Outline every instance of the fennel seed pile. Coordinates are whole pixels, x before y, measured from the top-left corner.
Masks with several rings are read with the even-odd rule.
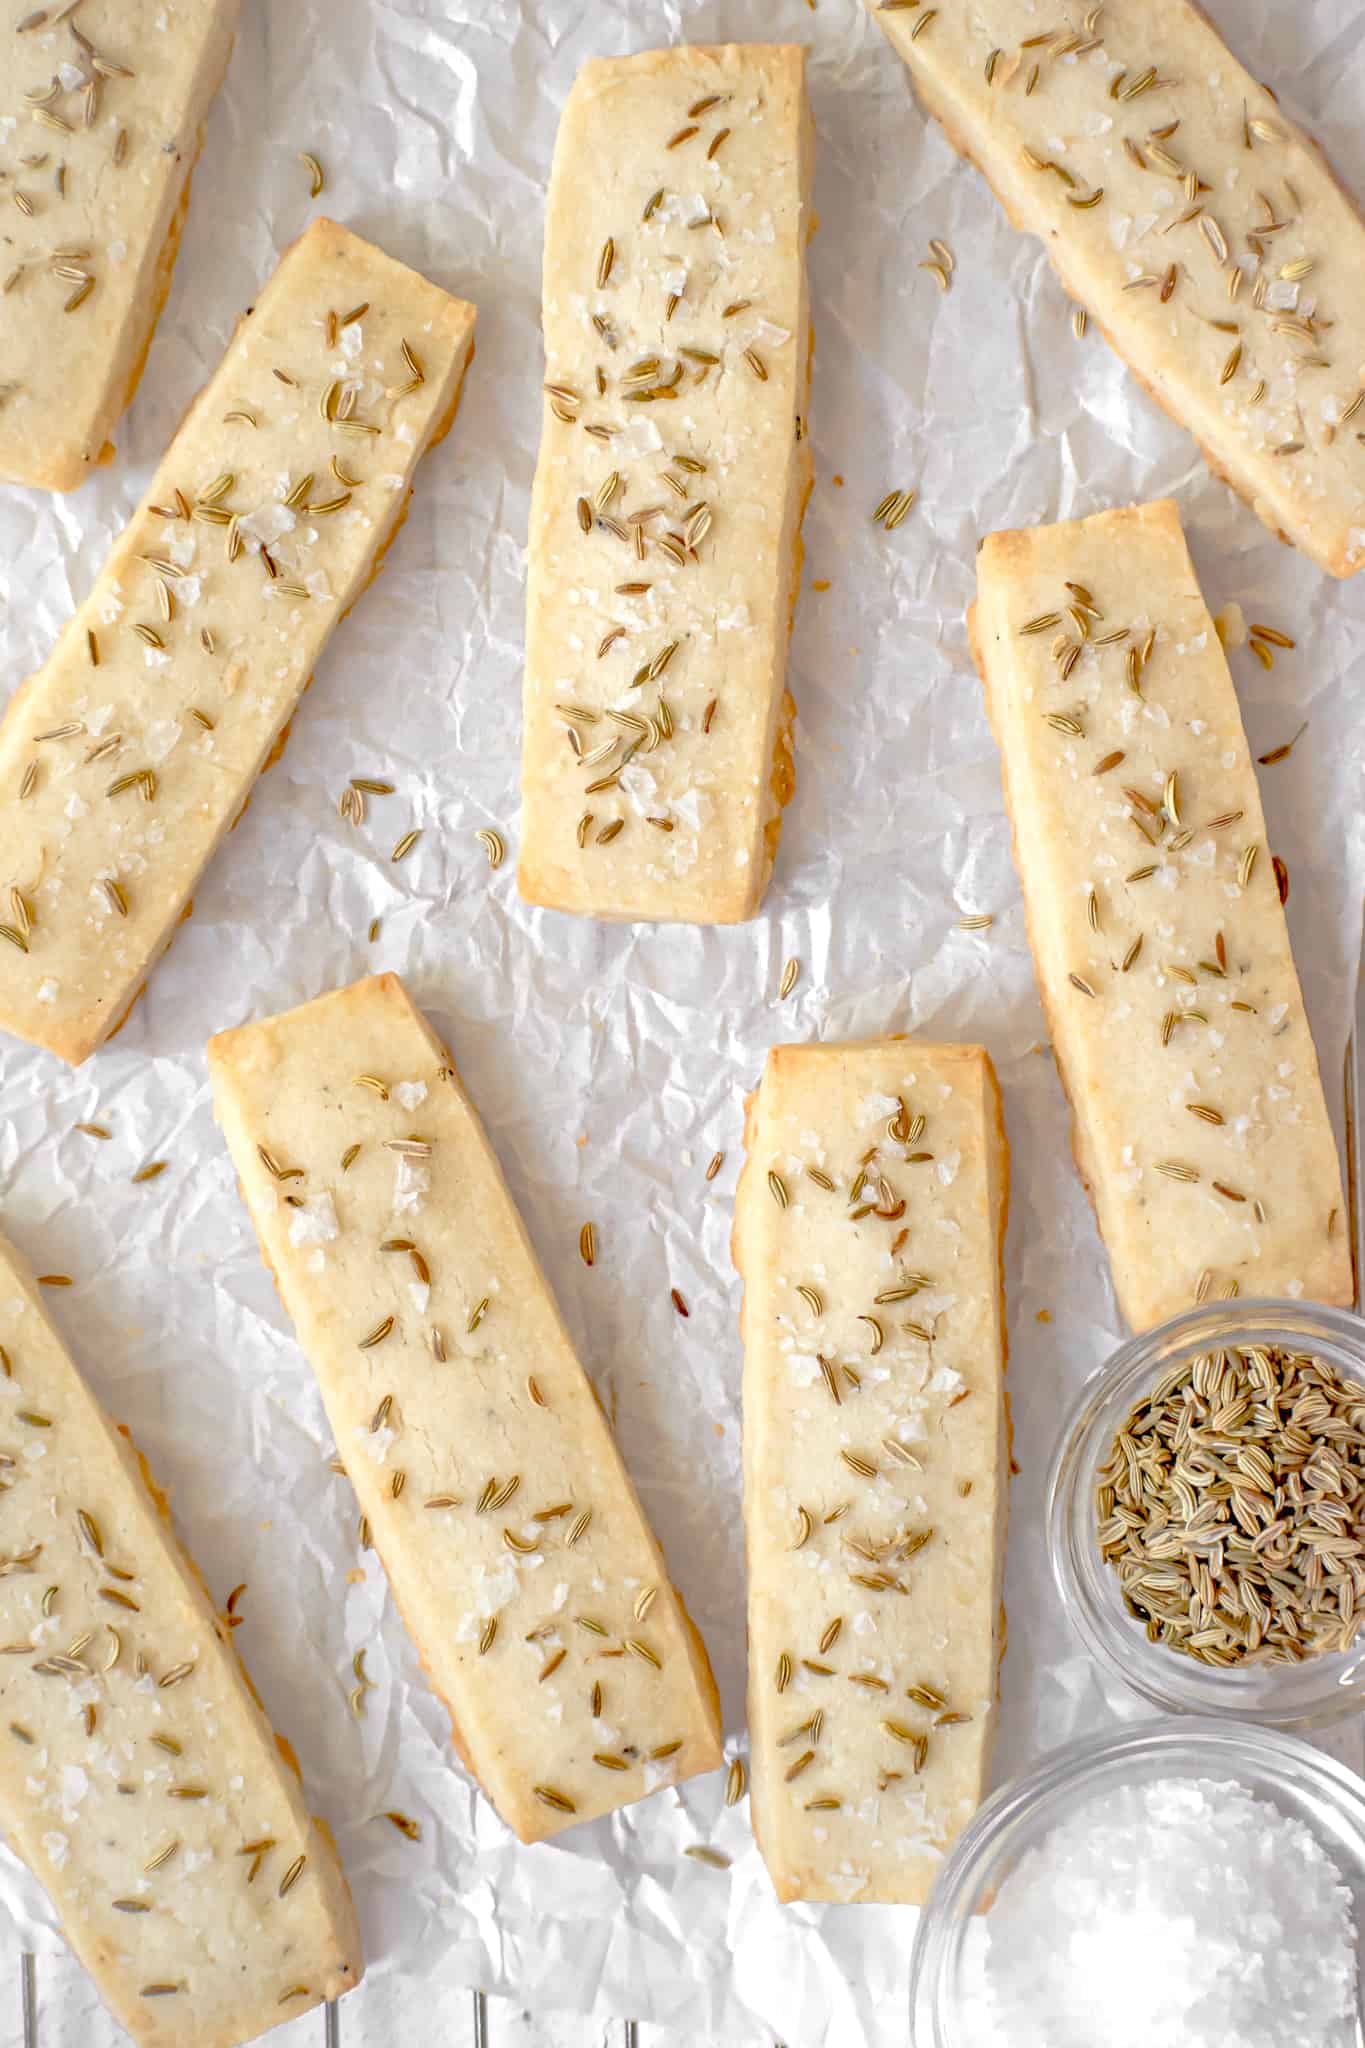
[[[1145,1626],[1148,1638],[1213,1666],[1295,1662],[1352,1644],[1365,1598],[1365,1387],[1314,1356],[1270,1347],[1215,1351],[1165,1373],[1120,1429],[1096,1485],[1097,1532],[1102,1556],[1118,1575],[1128,1612]]]

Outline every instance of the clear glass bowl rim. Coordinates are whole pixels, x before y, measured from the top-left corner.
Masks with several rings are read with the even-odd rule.
[[[911,1955],[908,2016],[914,2048],[971,2048],[954,2017],[962,1942],[979,1897],[1009,1874],[997,1866],[1015,1843],[1022,1849],[1039,1840],[1062,1810],[1080,1803],[1088,1790],[1134,1773],[1135,1767],[1167,1763],[1175,1774],[1254,1778],[1251,1790],[1260,1797],[1315,1791],[1336,1811],[1354,1854],[1349,1869],[1341,1860],[1342,1840],[1334,1844],[1342,1877],[1361,1896],[1365,1883],[1365,1781],[1346,1765],[1293,1734],[1253,1723],[1191,1715],[1147,1720],[1071,1742],[993,1793],[981,1806],[948,1855],[920,1918]]]
[[[1048,1484],[1046,1510],[1049,1560],[1064,1612],[1098,1665],[1150,1705],[1174,1713],[1224,1714],[1287,1730],[1321,1727],[1365,1708],[1365,1637],[1349,1652],[1323,1654],[1298,1665],[1259,1667],[1255,1673],[1225,1672],[1159,1647],[1149,1648],[1118,1602],[1104,1598],[1113,1583],[1094,1549],[1090,1480],[1097,1444],[1115,1428],[1145,1387],[1177,1360],[1226,1346],[1280,1342],[1318,1351],[1365,1384],[1365,1319],[1353,1311],[1304,1301],[1239,1298],[1196,1307],[1122,1343],[1088,1379],[1063,1422]]]

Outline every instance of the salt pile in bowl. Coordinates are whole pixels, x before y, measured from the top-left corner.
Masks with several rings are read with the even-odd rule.
[[[1334,1862],[1307,1826],[1233,1781],[1169,1779],[1108,1790],[1071,1814],[1022,1860],[968,1935],[964,2042],[975,2048],[1228,2048],[1357,2048],[1358,1963],[1354,1897]]]

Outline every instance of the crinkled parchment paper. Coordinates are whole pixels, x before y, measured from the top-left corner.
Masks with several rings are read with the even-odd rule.
[[[75,1075],[10,1040],[0,1050],[2,1221],[42,1268],[76,1277],[55,1310],[108,1406],[134,1429],[218,1598],[245,1580],[239,1646],[337,1838],[363,1917],[370,1976],[341,2012],[345,2044],[463,2038],[472,1983],[541,2007],[639,2016],[738,2047],[777,2035],[799,2048],[902,2044],[909,1911],[775,1906],[743,1807],[725,1811],[719,1775],[533,1849],[518,1846],[464,1777],[373,1558],[358,1559],[350,1488],[331,1473],[323,1408],[258,1255],[209,1109],[203,1049],[210,1032],[383,967],[401,970],[455,1050],[718,1670],[732,1748],[744,1745],[737,1301],[727,1244],[744,1096],[773,1040],[908,1031],[985,1041],[1000,1066],[1016,1172],[1008,1270],[1017,1457],[998,1774],[1133,1705],[1108,1696],[1061,1620],[1043,1566],[1041,1495],[1060,1410],[1120,1335],[1102,1253],[1070,1162],[1063,1106],[1035,994],[991,742],[962,627],[982,533],[1170,492],[1181,500],[1207,596],[1296,636],[1270,675],[1244,650],[1231,656],[1255,752],[1307,733],[1263,783],[1329,1093],[1337,1099],[1355,992],[1364,859],[1365,581],[1339,586],[1263,533],[1094,335],[1077,342],[1060,287],[912,102],[904,72],[852,0],[329,0],[246,0],[240,43],[210,130],[173,292],[115,463],[70,500],[0,491],[0,642],[7,691],[42,660],[260,281],[312,211],[297,151],[316,150],[329,175],[321,206],[480,306],[478,352],[454,434],[420,472],[412,514],[379,583],[338,631],[293,729],[124,1032]],[[611,928],[526,909],[474,839],[488,825],[516,843],[524,541],[539,414],[538,278],[543,196],[559,109],[581,60],[671,41],[782,37],[809,42],[818,143],[813,426],[818,472],[792,658],[799,782],[763,917],[741,930]],[[1240,51],[1315,128],[1356,190],[1365,188],[1365,20],[1353,0],[1213,0]],[[43,1894],[7,1854],[0,1855],[5,1953],[56,1946]],[[43,2039],[102,2048],[116,2037],[82,1982]],[[336,797],[352,773],[394,781],[361,830],[338,818]],[[908,523],[887,537],[869,512],[892,485],[920,492]],[[364,1645],[375,1686],[363,1721],[347,1710],[352,1654]],[[950,295],[917,265],[934,235],[957,256]],[[375,1816],[392,1806],[421,1819],[418,1845]],[[724,1873],[682,1856],[698,1842],[734,1857]],[[575,1251],[589,1217],[601,1250],[590,1272]],[[423,836],[400,867],[386,855],[410,824]],[[320,2040],[317,2017],[282,2029],[281,2043]],[[72,1128],[96,1117],[116,1133],[100,1145]],[[802,963],[794,994],[777,1000],[786,959]],[[172,1162],[156,1181],[130,1184],[151,1158]]]

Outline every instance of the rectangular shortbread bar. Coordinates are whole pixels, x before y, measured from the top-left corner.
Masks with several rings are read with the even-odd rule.
[[[1365,567],[1365,223],[1319,149],[1231,55],[1203,11],[1189,0],[1125,0],[1048,14],[1030,0],[982,0],[942,7],[867,2],[954,146],[981,169],[1016,226],[1040,237],[1062,281],[1164,408],[1194,435],[1210,464],[1268,525],[1335,577]]]
[[[15,1248],[0,1238],[0,1456],[5,1533],[0,1569],[0,1826],[50,1895],[64,1934],[123,2027],[144,2048],[232,2048],[352,1987],[363,1970],[355,1914],[329,1835],[309,1817],[289,1747],[273,1733],[196,1571],[173,1537],[165,1506],[135,1448],[102,1412],[45,1311],[33,1273]]]
[[[69,491],[113,453],[109,438],[136,389],[173,271],[207,113],[227,67],[240,0],[82,0],[79,6],[7,0],[0,10],[0,48],[5,62],[6,220],[2,309],[6,348],[0,390],[0,479]]]
[[[783,682],[800,566],[800,525],[813,474],[806,426],[811,330],[805,270],[813,147],[801,48],[756,45],[676,48],[592,62],[579,74],[562,117],[548,202],[543,281],[546,399],[530,526],[520,891],[531,902],[603,918],[731,923],[754,916],[766,888],[792,783],[792,703]]]
[[[0,730],[0,838],[8,851],[0,903],[0,1025],[76,1064],[120,1024],[183,915],[206,864],[243,809],[258,774],[279,747],[330,632],[374,574],[403,515],[420,455],[449,428],[472,343],[474,311],[339,226],[319,221],[288,251],[170,446],[146,497],[45,665],[18,690]]]
[[[994,1072],[980,1048],[899,1040],[773,1049],[747,1115],[747,1156],[735,1207],[734,1254],[744,1285],[744,1510],[748,1549],[751,1779],[756,1832],[780,1899],[921,1903],[945,1852],[985,1793],[1003,1635],[1002,1591],[1008,1485],[1002,1254],[1009,1166]]]
[[[1038,980],[1074,1117],[1074,1149],[1108,1248],[1120,1306],[1139,1330],[1207,1298],[1243,1292],[1349,1304],[1354,1290],[1339,1164],[1271,857],[1256,777],[1224,651],[1197,584],[1175,506],[1166,501],[1054,526],[991,535],[981,549],[971,635],[996,733]]]
[[[449,1707],[457,1750],[510,1827],[531,1842],[720,1763],[718,1705],[706,1653],[681,1603],[475,1112],[444,1049],[394,976],[385,974],[214,1038],[208,1050],[216,1107],[268,1263],[318,1379],[339,1452],[359,1498],[364,1540],[372,1540],[435,1690]]]

